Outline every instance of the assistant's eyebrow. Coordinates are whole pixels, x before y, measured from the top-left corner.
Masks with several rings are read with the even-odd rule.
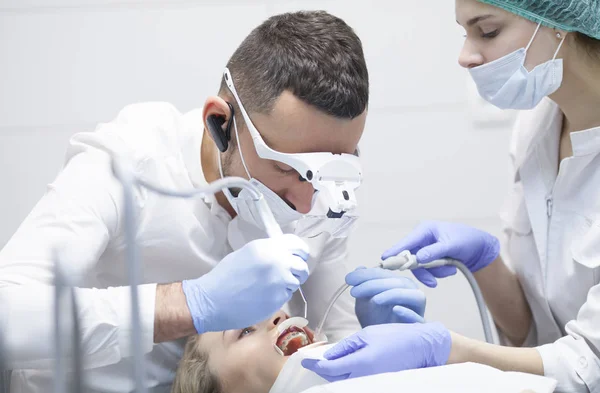
[[[467,26],[470,27],[484,20],[494,17],[494,15],[490,14],[486,14],[488,15],[483,15],[472,18],[471,19],[467,21]],[[460,25],[461,25],[459,21],[457,19],[457,23]]]

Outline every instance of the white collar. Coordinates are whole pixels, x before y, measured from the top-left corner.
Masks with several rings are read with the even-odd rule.
[[[182,157],[188,173],[190,180],[194,187],[198,188],[207,185],[207,182],[204,175],[201,163],[201,146],[204,129],[201,109],[195,109],[183,115],[183,125],[184,129],[182,133],[181,145]]]

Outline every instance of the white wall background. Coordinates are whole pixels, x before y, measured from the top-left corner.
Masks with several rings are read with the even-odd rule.
[[[325,9],[345,19],[362,38],[370,70],[372,91],[370,116],[362,143],[366,181],[360,193],[362,221],[354,237],[352,259],[359,265],[372,265],[384,249],[392,245],[422,219],[456,220],[499,234],[498,212],[507,185],[507,154],[511,116],[483,107],[469,84],[468,74],[457,65],[463,34],[454,21],[454,2],[446,0],[317,0],[0,0],[0,247],[5,244],[60,169],[68,138],[75,132],[93,129],[96,123],[111,120],[124,105],[137,101],[157,100],[173,102],[182,112],[202,105],[206,96],[216,93],[224,63],[250,30],[271,14],[298,9]],[[443,281],[436,290],[428,290],[428,318],[440,320],[456,331],[478,339],[483,337],[474,301],[464,278],[454,277]]]

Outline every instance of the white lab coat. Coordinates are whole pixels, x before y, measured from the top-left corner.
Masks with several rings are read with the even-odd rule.
[[[600,128],[572,133],[573,156],[559,164],[559,139],[564,116],[556,104],[547,98],[535,110],[521,113],[517,123],[511,148],[511,156],[514,166],[514,184],[501,216],[505,225],[506,242],[503,248],[506,253],[505,259],[518,276],[532,310],[534,323],[525,345],[536,346],[543,359],[545,375],[558,381],[557,392],[600,392],[600,360],[598,354],[600,344],[600,222]]]
[[[141,334],[143,350],[146,354],[147,378],[152,391],[168,391],[178,361],[182,353],[182,341],[153,345],[155,295],[156,283],[166,283],[195,278],[209,272],[213,266],[200,256],[208,255],[217,261],[244,243],[239,239],[261,237],[260,233],[241,232],[238,225],[213,198],[190,200],[165,198],[143,189],[136,189],[137,221],[137,238],[143,266],[142,284],[139,288],[142,330],[133,333],[130,323],[130,305],[124,256],[123,210],[120,184],[113,178],[108,152],[131,156],[136,171],[144,178],[172,189],[188,189],[206,184],[200,162],[200,145],[203,129],[201,109],[183,115],[167,103],[147,103],[127,106],[113,122],[99,125],[96,131],[77,134],[71,140],[64,168],[0,254],[0,328],[4,329],[10,368],[14,368],[11,392],[47,392],[51,386],[51,371],[54,341],[53,308],[53,267],[52,250],[58,248],[61,261],[72,277],[78,277],[80,285],[77,293],[80,310],[87,392],[127,392],[133,389],[130,337]],[[309,320],[315,325],[323,313],[329,299],[351,269],[347,260],[347,241],[322,236],[308,241],[311,253],[309,264],[311,276],[303,287],[308,301]],[[352,299],[348,295],[336,304],[326,327],[327,334],[335,341],[361,328],[354,314]],[[296,298],[289,305],[292,314],[299,315],[303,310]]]

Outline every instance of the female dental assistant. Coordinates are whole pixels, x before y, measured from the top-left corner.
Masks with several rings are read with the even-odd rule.
[[[545,375],[558,381],[557,392],[600,392],[600,15],[600,2],[595,0],[456,0],[456,19],[466,31],[465,42],[458,62],[470,72],[482,97],[499,108],[529,110],[520,114],[510,152],[513,165],[514,181],[502,217],[507,241],[501,246],[496,238],[479,230],[458,224],[434,222],[423,223],[404,239],[383,254],[384,259],[406,250],[416,253],[420,264],[443,257],[459,259],[474,273],[506,347],[486,344],[457,335],[438,323],[380,325],[367,327],[330,350],[324,361],[306,361],[304,366],[331,380],[343,379],[370,374],[464,362],[484,363],[500,369]],[[415,271],[415,276],[427,286],[436,286],[436,279],[454,274],[455,268],[443,268]]]

